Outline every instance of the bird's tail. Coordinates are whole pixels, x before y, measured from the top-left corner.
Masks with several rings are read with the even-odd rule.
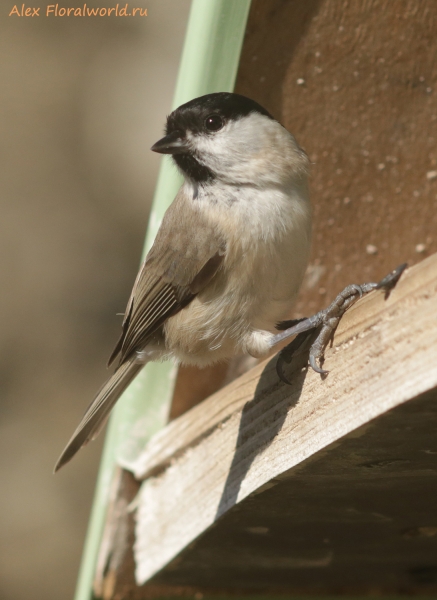
[[[120,365],[113,375],[103,386],[87,410],[57,462],[54,469],[55,472],[72,459],[79,449],[95,438],[103,427],[110,412],[119,397],[142,368],[145,365],[132,359]]]

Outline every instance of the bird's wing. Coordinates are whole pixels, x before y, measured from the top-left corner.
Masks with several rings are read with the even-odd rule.
[[[137,276],[125,314],[122,334],[109,360],[109,365],[119,353],[121,363],[125,362],[136,352],[144,349],[154,332],[171,316],[175,314],[188,304],[203,287],[210,281],[222,264],[226,249],[224,241],[219,233],[209,224],[196,206],[180,191],[175,200],[166,213],[153,246],[147,256]]]
[[[225,243],[220,235],[206,220],[193,202],[180,192],[166,213],[156,238],[155,242],[137,276],[124,318],[122,335],[111,357],[110,362],[120,353],[120,365],[92,402],[60,457],[55,468],[55,471],[71,459],[81,447],[98,434],[115,402],[143,366],[136,359],[135,352],[144,349],[154,332],[171,316],[175,314],[185,306],[204,288],[217,272],[221,265],[226,251]]]

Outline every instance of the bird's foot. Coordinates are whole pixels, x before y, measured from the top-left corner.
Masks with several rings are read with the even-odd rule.
[[[281,350],[279,354],[276,367],[279,378],[286,383],[290,383],[284,375],[284,362],[290,363],[292,356],[301,345],[306,337],[303,333],[316,328],[321,328],[310,348],[309,357],[309,363],[313,370],[322,375],[327,375],[328,371],[324,370],[320,365],[323,360],[326,347],[340,320],[346,311],[355,301],[371,291],[377,289],[384,289],[387,298],[391,290],[396,284],[408,264],[404,263],[395,269],[378,283],[367,283],[360,285],[353,284],[346,287],[327,308],[320,311],[311,317],[292,321],[285,321],[277,324],[277,329],[282,331],[274,337],[273,343],[275,344],[295,334],[299,334],[293,342]]]

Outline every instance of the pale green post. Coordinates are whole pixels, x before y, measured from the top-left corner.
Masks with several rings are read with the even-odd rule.
[[[105,442],[92,512],[76,591],[75,600],[90,600],[92,596],[92,585],[99,546],[105,519],[109,489],[116,462],[128,467],[150,436],[166,424],[172,395],[176,371],[171,363],[151,364],[144,369],[119,401],[111,418]],[[250,6],[250,0],[193,0],[191,7],[173,104],[174,108],[193,98],[212,92],[233,90]],[[145,243],[145,252],[150,248],[165,211],[173,199],[181,183],[181,179],[169,158],[165,156],[159,175]]]

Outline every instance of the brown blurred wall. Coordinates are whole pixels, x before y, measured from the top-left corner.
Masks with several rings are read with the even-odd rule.
[[[379,279],[404,260],[414,264],[437,249],[437,2],[429,0],[253,0],[246,34],[236,90],[259,101],[294,134],[311,159],[311,195],[314,217],[313,248],[310,267],[295,313],[307,315],[324,306],[347,284]]]

